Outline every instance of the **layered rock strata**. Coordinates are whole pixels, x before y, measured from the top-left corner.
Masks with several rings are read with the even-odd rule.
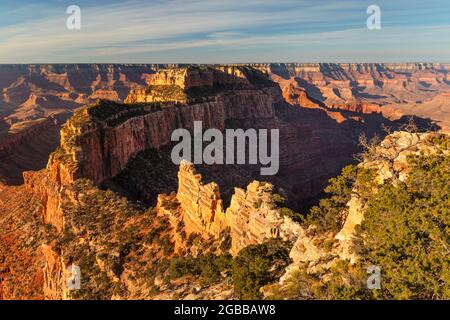
[[[178,128],[192,129],[194,121],[202,121],[204,129],[211,128],[224,129],[226,120],[241,119],[275,119],[274,103],[281,99],[278,88],[274,85],[267,87],[227,91],[208,97],[207,101],[194,104],[159,103],[147,104],[130,104],[126,105],[103,101],[80,110],[66,123],[61,131],[61,142],[59,147],[50,157],[46,170],[24,173],[25,187],[35,193],[42,201],[41,215],[43,222],[52,224],[60,231],[64,230],[64,213],[62,209],[62,197],[71,183],[82,178],[91,180],[97,185],[121,172],[132,158],[142,151],[153,148],[157,149],[169,143],[172,131]],[[262,77],[256,73],[252,77]]]
[[[68,121],[61,132],[61,141],[59,153],[64,156],[65,171],[71,172],[72,180],[81,177],[92,179],[95,183],[99,183],[118,174],[136,154],[147,149],[160,147],[169,144],[172,131],[182,127],[192,131],[194,121],[202,121],[203,129],[214,128],[221,130],[225,129],[225,121],[237,120],[270,119],[275,118],[274,104],[282,99],[277,86],[271,86],[259,88],[225,91],[204,98],[201,102],[189,104],[181,104],[170,102],[162,103],[130,105],[110,104],[104,103],[100,106],[87,108],[76,113],[72,119]],[[126,100],[138,102],[143,101],[134,92]]]

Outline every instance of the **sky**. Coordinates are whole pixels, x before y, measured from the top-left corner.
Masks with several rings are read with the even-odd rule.
[[[450,62],[450,0],[445,0],[291,0],[117,0],[113,1],[59,0],[0,0],[0,63],[230,63],[277,62]],[[71,31],[65,26],[69,15],[65,11],[69,5],[78,5],[81,10],[81,29]],[[369,30],[366,23],[368,16],[367,9],[369,5],[379,5],[381,12],[381,30]]]

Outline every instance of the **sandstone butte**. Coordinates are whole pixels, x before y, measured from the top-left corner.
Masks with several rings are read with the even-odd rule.
[[[83,179],[92,181],[94,187],[85,197],[90,197],[100,192],[97,187],[107,180],[114,177],[124,170],[129,162],[141,152],[150,149],[159,149],[169,144],[171,131],[181,127],[192,129],[193,120],[203,121],[204,127],[225,128],[229,121],[244,121],[279,128],[286,144],[280,147],[285,151],[281,160],[288,176],[298,168],[298,160],[303,159],[301,165],[314,161],[323,154],[328,154],[333,162],[332,140],[322,146],[309,140],[300,144],[298,137],[300,132],[317,137],[305,123],[290,123],[286,118],[300,119],[298,114],[289,107],[283,108],[283,95],[296,95],[313,106],[318,105],[323,108],[318,101],[292,87],[287,91],[268,79],[268,74],[248,67],[234,67],[171,69],[161,71],[149,78],[149,88],[132,90],[126,100],[127,104],[101,101],[76,112],[62,128],[60,146],[49,158],[47,168],[38,172],[24,172],[25,192],[40,203],[34,207],[36,218],[45,224],[52,225],[58,234],[63,235],[67,227],[73,227],[74,221],[70,208],[82,205],[87,201],[73,187]],[[174,194],[158,196],[157,213],[158,217],[166,217],[175,231],[182,220],[186,234],[199,234],[204,240],[220,238],[223,232],[229,232],[231,239],[231,253],[235,254],[244,247],[278,236],[295,243],[291,253],[294,262],[291,269],[300,261],[315,261],[326,254],[314,245],[314,240],[307,235],[307,231],[288,218],[282,216],[273,201],[274,185],[268,182],[252,181],[245,189],[235,188],[229,207],[225,209],[218,185],[214,182],[204,183],[192,164],[181,163],[178,174],[178,191]],[[33,258],[44,264],[41,274],[37,269],[33,282],[38,285],[42,283],[44,298],[71,298],[63,280],[63,268],[71,260],[64,254],[69,251],[69,246],[57,249],[54,242],[46,243],[43,237],[39,240],[42,256]],[[335,237],[339,242],[332,253],[338,258],[358,259],[350,255],[346,246],[362,216],[356,200],[349,201],[350,213],[342,231]],[[131,296],[138,296],[138,289],[132,280],[123,280],[126,269],[120,277],[106,268],[105,263],[97,253],[95,267],[106,271],[111,282],[124,281],[128,286]],[[94,252],[101,247],[98,239],[106,235],[92,235],[88,238],[80,237],[80,245],[89,245]],[[176,232],[170,235],[175,248],[183,251],[185,244]],[[336,134],[336,130],[320,131],[321,142]],[[315,146],[319,148],[306,155],[307,162],[301,152]],[[294,144],[299,146],[298,153],[288,152]],[[401,133],[396,142],[400,144],[405,134]],[[402,168],[400,157],[394,167]],[[353,147],[343,144],[337,150]],[[9,290],[2,285],[3,296]],[[343,122],[332,120],[335,126]],[[161,102],[160,96],[165,95],[165,100]],[[347,141],[343,132],[342,137],[342,141]],[[293,179],[303,179],[299,175]],[[17,273],[24,270],[13,270]]]

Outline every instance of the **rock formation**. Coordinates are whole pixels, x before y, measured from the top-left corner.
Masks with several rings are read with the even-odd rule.
[[[179,183],[178,191],[175,197],[164,195],[159,195],[157,208],[159,214],[176,217],[181,215],[187,235],[195,233],[207,238],[219,239],[224,231],[230,230],[231,242],[231,253],[236,254],[248,245],[260,243],[272,238],[281,238],[287,241],[293,241],[298,233],[300,226],[289,218],[282,215],[276,206],[273,199],[274,193],[274,186],[269,183],[254,181],[248,185],[247,190],[236,188],[229,207],[224,209],[218,185],[214,182],[203,184],[201,175],[196,172],[193,165],[187,162],[181,162],[178,175]]]
[[[197,102],[186,104],[180,104],[169,101],[162,103],[127,105],[101,103],[96,106],[89,107],[77,112],[67,123],[61,131],[61,141],[60,148],[54,157],[64,157],[63,165],[66,172],[70,172],[73,181],[78,177],[91,178],[95,183],[99,183],[118,174],[127,164],[129,160],[140,152],[152,148],[159,148],[169,143],[172,131],[178,128],[184,128],[192,130],[194,121],[202,121],[204,129],[216,128],[222,131],[225,127],[225,121],[234,120],[269,119],[275,118],[274,103],[282,99],[273,83],[270,87],[256,88],[233,89],[232,93],[225,94],[223,90],[215,95],[203,97],[201,102]],[[126,101],[143,102],[149,100],[141,97],[138,93],[132,92]],[[220,84],[216,85],[221,88]]]
[[[44,168],[50,154],[59,143],[59,128],[70,116],[74,110],[97,99],[108,99],[118,101],[123,101],[131,89],[138,86],[144,86],[148,75],[155,72],[157,65],[86,65],[0,65],[0,156],[3,164],[0,168],[0,180],[5,180],[7,184],[17,184],[21,182],[22,172],[28,170],[38,170]],[[52,121],[46,121],[50,117],[57,119],[59,123],[58,127],[48,128]],[[5,155],[5,149],[13,151]]]
[[[306,264],[308,272],[314,273],[320,271],[327,270],[339,261],[348,260],[352,265],[360,259],[359,255],[352,249],[357,236],[357,226],[363,222],[366,207],[359,194],[354,190],[347,204],[348,211],[341,230],[334,234],[332,232],[322,233],[315,232],[316,226],[310,225],[308,229],[299,228],[299,236],[290,253],[293,262],[286,270],[286,274],[280,279],[281,285],[301,267]],[[365,160],[357,166],[363,168],[375,170],[374,184],[372,192],[376,193],[378,188],[385,180],[390,180],[394,183],[401,183],[406,181],[410,169],[407,160],[410,155],[430,155],[442,152],[448,154],[449,150],[430,142],[430,138],[439,137],[437,133],[414,133],[403,131],[397,131],[387,136],[382,142],[367,153]],[[328,241],[333,245],[327,248],[319,244]]]
[[[428,142],[429,138],[436,135],[433,133],[425,133],[421,134],[398,131],[388,136],[382,141],[380,145],[371,150],[366,160],[359,165],[365,168],[372,168],[376,169],[376,175],[375,180],[380,186],[386,179],[392,179],[394,183],[405,182],[408,176],[408,168],[407,157],[413,155],[426,154],[433,154],[441,150],[436,146],[430,145]],[[357,194],[353,194],[347,205],[349,209],[348,215],[342,229],[335,237],[339,242],[339,256],[343,259],[348,259],[353,263],[359,258],[356,254],[352,252],[351,247],[356,231],[356,227],[364,220],[364,204]]]

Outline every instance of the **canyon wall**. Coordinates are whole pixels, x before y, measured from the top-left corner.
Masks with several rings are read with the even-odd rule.
[[[52,115],[35,123],[35,124],[17,132],[17,134],[12,135],[8,135],[4,140],[0,146],[0,154],[4,154],[9,153],[15,148],[25,143],[30,140],[37,135],[38,135],[53,126],[57,126],[58,124],[57,120]]]
[[[130,159],[142,151],[153,148],[157,149],[169,143],[172,132],[178,128],[185,128],[192,131],[194,121],[202,121],[204,129],[211,128],[224,129],[226,120],[237,120],[271,119],[275,118],[274,104],[282,99],[278,87],[272,87],[236,90],[217,94],[201,99],[205,102],[189,104],[166,103],[162,105],[157,104],[149,105],[126,105],[102,103],[98,106],[91,106],[76,113],[66,124],[61,131],[61,145],[55,156],[62,156],[74,179],[81,177],[92,179],[96,184],[116,175],[124,169]],[[134,91],[126,100],[140,102],[140,98]]]
[[[87,252],[94,255],[95,266],[115,281],[131,283],[126,274],[120,277],[106,267],[101,255],[112,250],[102,245],[113,233],[104,231],[102,223],[112,217],[117,220],[117,229],[124,227],[122,199],[108,205],[100,195],[101,191],[95,186],[123,172],[138,154],[148,149],[159,149],[169,144],[171,131],[178,128],[192,129],[193,121],[203,121],[203,129],[212,128],[224,129],[230,122],[237,121],[254,127],[280,129],[280,171],[274,183],[251,181],[244,187],[235,189],[227,206],[219,186],[221,181],[207,183],[191,164],[181,163],[178,174],[178,189],[176,193],[158,196],[157,213],[159,217],[168,217],[173,230],[178,230],[181,221],[187,235],[198,234],[205,240],[220,240],[228,231],[231,239],[231,252],[235,255],[244,247],[277,237],[296,242],[291,254],[295,262],[316,261],[330,254],[321,250],[305,230],[284,215],[273,199],[277,187],[282,186],[297,204],[321,191],[328,178],[338,173],[342,166],[352,161],[351,156],[356,150],[356,140],[360,132],[370,131],[370,120],[376,119],[378,126],[384,119],[375,105],[363,99],[353,99],[354,92],[347,88],[355,81],[343,75],[352,72],[376,72],[373,67],[359,69],[358,65],[348,65],[346,71],[335,69],[335,65],[310,65],[296,71],[319,85],[341,86],[339,90],[322,89],[320,94],[295,76],[274,75],[271,66],[258,65],[265,73],[253,71],[247,67],[232,66],[215,69],[171,69],[146,78],[150,87],[132,91],[126,99],[129,104],[101,101],[77,111],[61,130],[60,145],[50,157],[46,168],[38,172],[24,172],[25,185],[16,190],[36,202],[32,211],[22,209],[20,204],[14,204],[26,215],[33,211],[33,219],[40,222],[41,233],[50,224],[61,238],[67,241],[65,247],[89,246]],[[42,272],[36,272],[36,284],[43,284],[46,298],[67,298],[62,280],[62,270],[71,255],[59,251],[43,236],[44,245],[34,251],[43,253],[42,257],[32,257],[44,266]],[[339,244],[331,254],[349,257],[345,244],[361,217],[356,210],[349,215],[343,230],[337,239]],[[186,97],[186,104],[176,100],[156,101],[153,90],[160,90],[161,86],[171,90],[175,85]],[[426,66],[414,65],[411,70],[439,74],[434,85],[445,88],[445,81],[439,78],[441,73]],[[7,217],[14,194],[5,200],[0,196],[1,212]],[[345,97],[345,108],[339,101],[335,106],[330,98],[323,99],[325,92]],[[185,239],[176,231],[171,235],[177,249],[185,247]],[[71,227],[80,241],[66,240],[66,227]],[[122,258],[119,245],[108,258],[114,262]],[[383,87],[398,85],[398,80],[385,76]],[[160,226],[149,224],[145,230],[139,229],[141,236]],[[230,180],[242,173],[223,170]],[[107,207],[114,215],[97,215],[98,211]],[[133,217],[126,221],[143,228],[138,218]],[[53,80],[67,86],[65,78],[53,75]],[[336,108],[351,112],[351,117],[337,114]],[[5,236],[1,245],[7,249],[11,239]],[[406,67],[387,72],[410,72],[410,67]],[[95,185],[87,189],[83,183],[91,179]],[[281,89],[268,79],[268,75],[281,85]],[[1,280],[0,293],[8,291]],[[10,92],[5,96],[8,101],[13,100]],[[141,262],[147,261],[152,255],[148,254]],[[364,83],[371,86],[370,79],[365,79]],[[283,95],[290,104],[284,103]],[[348,205],[356,207],[354,202]]]
[[[46,118],[33,121],[33,124],[23,126],[20,124],[15,124],[10,128],[10,132],[0,145],[0,183],[7,185],[19,185],[23,183],[23,179],[22,175],[24,170],[39,170],[45,166],[48,160],[48,155],[57,147],[60,134],[59,133],[61,126],[61,119],[50,116]]]
[[[22,172],[28,170],[38,170],[44,167],[50,153],[58,146],[60,126],[68,119],[75,109],[99,99],[108,99],[116,101],[123,101],[128,94],[131,88],[145,86],[147,77],[158,69],[159,65],[113,65],[91,64],[47,65],[41,64],[37,65],[0,65],[0,156],[2,164],[0,168],[0,180],[9,185],[22,183]],[[51,117],[58,120],[59,124],[54,128],[48,120]]]
[[[207,98],[204,102],[194,104],[182,105],[172,103],[160,104],[122,104],[103,102],[80,110],[66,123],[61,131],[61,143],[58,149],[51,155],[46,169],[36,172],[24,172],[25,189],[41,202],[37,213],[38,219],[44,224],[52,225],[58,234],[64,234],[75,218],[68,213],[84,203],[73,189],[73,185],[82,178],[91,180],[98,184],[122,171],[130,160],[138,153],[150,148],[159,148],[169,143],[172,130],[181,127],[191,129],[195,120],[203,121],[203,128],[212,127],[224,130],[226,120],[252,120],[265,119],[276,120],[274,103],[281,100],[280,90],[275,86],[264,88],[245,88],[231,92],[225,91]],[[206,238],[217,239],[229,228],[231,237],[231,251],[235,254],[246,245],[257,243],[271,237],[288,235],[291,239],[295,233],[287,227],[289,223],[277,213],[270,199],[271,188],[269,184],[254,182],[246,190],[236,189],[230,208],[224,211],[220,194],[217,185],[203,185],[201,179],[189,165],[182,164],[179,173],[180,184],[176,199],[166,199],[165,204],[158,203],[158,212],[169,216],[174,215],[177,222],[177,214],[181,213],[187,234],[198,233]],[[62,281],[64,268],[70,256],[67,252],[59,252],[51,243],[44,243],[41,249],[44,254],[43,283],[44,297],[51,299],[69,298],[65,285]],[[172,212],[178,202],[180,203],[178,211]]]
[[[225,121],[230,120],[275,119],[274,103],[282,99],[277,86],[270,86],[266,88],[235,90],[231,92],[223,92],[206,98],[205,102],[193,104],[156,103],[150,104],[121,104],[109,102],[101,102],[77,111],[61,130],[61,142],[57,150],[50,156],[47,169],[37,173],[29,172],[24,173],[25,186],[33,191],[42,199],[43,205],[42,217],[44,222],[53,224],[59,231],[63,229],[60,197],[64,187],[81,178],[89,179],[98,185],[121,172],[132,158],[142,151],[153,148],[157,149],[168,144],[173,130],[181,127],[192,131],[194,121],[203,121],[203,129],[214,128],[221,130],[225,129]]]

